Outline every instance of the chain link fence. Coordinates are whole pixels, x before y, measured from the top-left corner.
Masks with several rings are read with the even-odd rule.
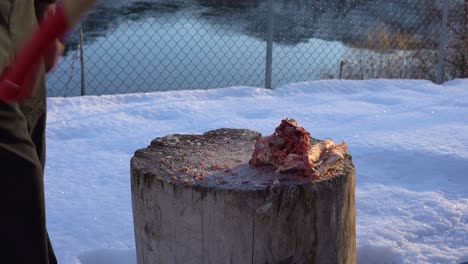
[[[277,87],[287,83],[323,79],[409,78],[414,79],[428,79],[439,83],[452,78],[468,78],[468,0],[190,0],[164,0],[142,1],[106,0],[100,4],[67,39],[66,52],[57,68],[48,77],[48,96],[74,96],[86,94],[94,95],[190,89],[205,89],[234,86]]]

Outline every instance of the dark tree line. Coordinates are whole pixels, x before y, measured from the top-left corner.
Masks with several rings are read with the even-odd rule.
[[[447,47],[448,55],[445,60],[453,69],[455,77],[462,78],[468,78],[468,0],[464,0],[464,2],[458,4],[455,8],[451,9],[449,17],[450,17],[448,25],[449,31],[449,37]]]

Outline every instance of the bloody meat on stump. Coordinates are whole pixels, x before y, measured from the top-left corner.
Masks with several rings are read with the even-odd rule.
[[[280,172],[295,169],[300,170],[304,170],[306,174],[316,179],[323,175],[338,161],[343,158],[347,148],[346,143],[337,144],[330,140],[322,140],[312,145],[310,143],[310,133],[303,128],[299,126],[295,120],[286,118],[282,120],[280,124],[272,135],[259,138],[255,144],[255,149],[249,162],[250,166],[256,166],[273,165],[279,173]]]

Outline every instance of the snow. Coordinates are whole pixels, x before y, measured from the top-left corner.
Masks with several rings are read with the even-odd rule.
[[[459,263],[468,260],[468,79],[458,79],[439,85],[423,80],[377,80],[355,81],[330,80],[287,84],[274,90],[252,87],[233,87],[210,90],[196,90],[48,99],[46,193],[48,229],[60,263],[88,264],[101,263],[136,263],[132,216],[129,167],[131,157],[137,149],[146,147],[153,138],[175,133],[201,133],[222,127],[251,129],[270,135],[284,117],[294,118],[315,137],[347,142],[356,167],[357,248],[358,263]]]

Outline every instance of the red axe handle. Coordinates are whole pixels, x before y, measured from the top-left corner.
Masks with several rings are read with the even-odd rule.
[[[33,78],[34,72],[39,64],[45,52],[53,45],[55,40],[64,36],[67,31],[78,22],[81,16],[95,4],[98,0],[64,0],[57,8],[55,13],[44,18],[38,29],[34,32],[26,44],[17,55],[15,60],[5,73],[0,83],[0,99],[7,102],[20,101],[27,98],[32,93],[33,85],[24,85],[29,81],[28,78]]]

